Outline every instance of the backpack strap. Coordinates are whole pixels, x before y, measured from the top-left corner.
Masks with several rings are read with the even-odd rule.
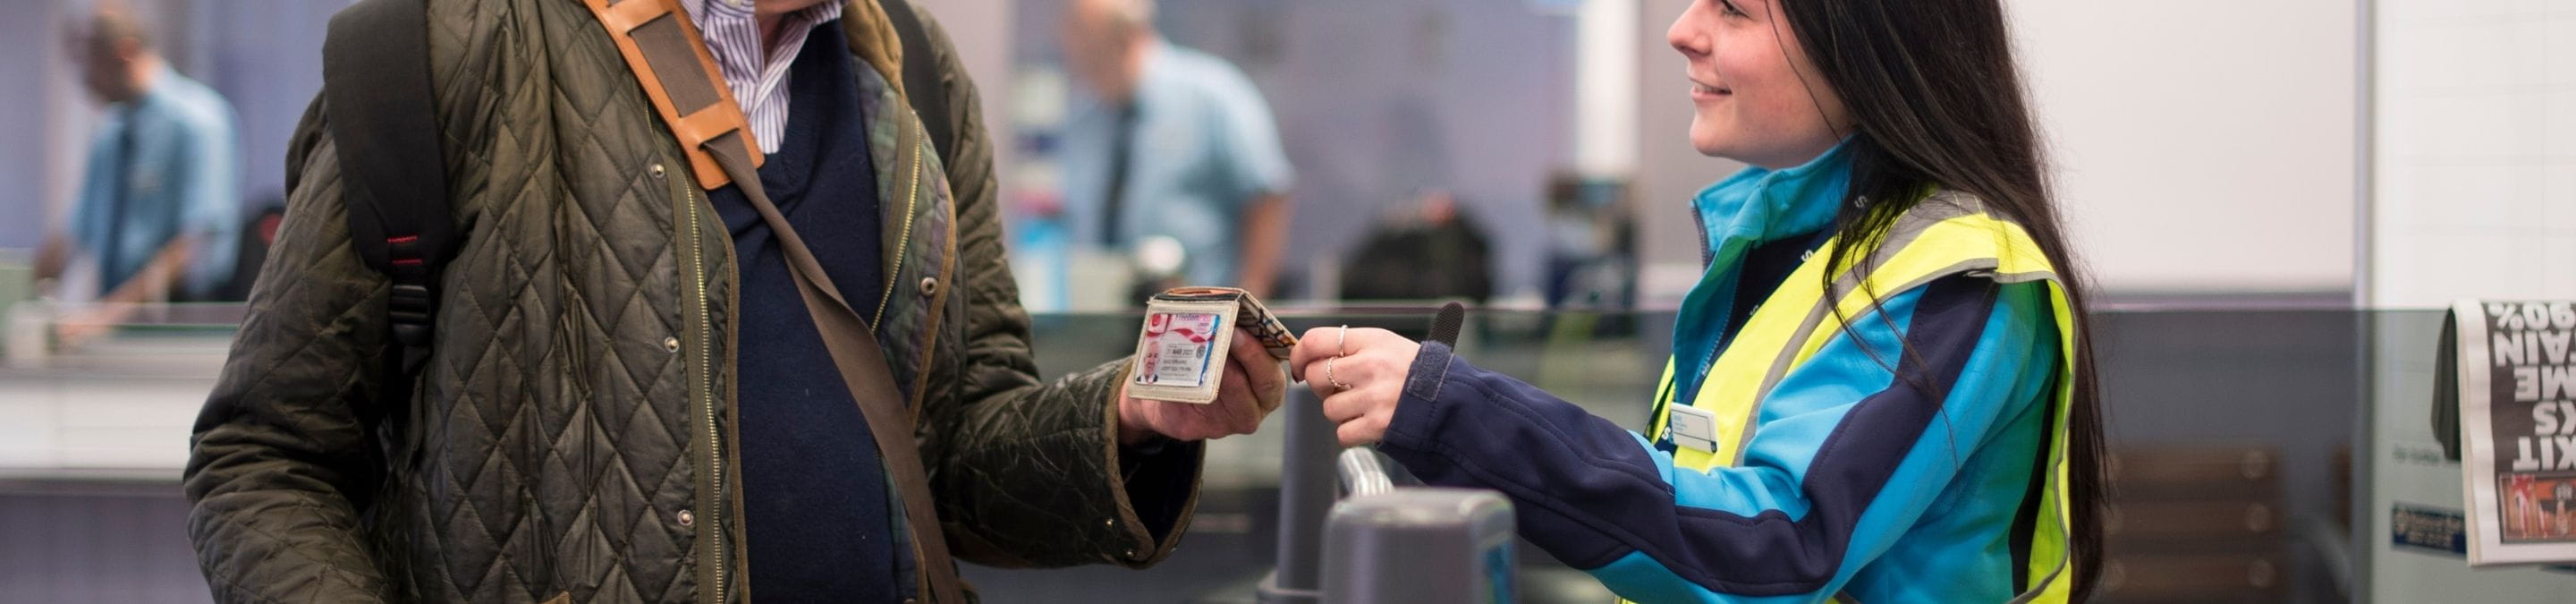
[[[404,350],[401,361],[404,371],[416,370],[427,356],[434,331],[439,273],[457,246],[457,233],[449,207],[444,158],[433,109],[426,36],[426,0],[364,0],[334,15],[323,49],[323,102],[342,171],[349,226],[355,247],[368,266],[391,277],[393,284],[388,306],[393,334]]]
[[[956,147],[954,129],[949,111],[946,89],[942,84],[943,74],[932,53],[934,48],[910,0],[878,0],[899,38],[902,49],[900,76],[907,101],[924,126],[924,134],[930,138],[945,168],[954,171]]]

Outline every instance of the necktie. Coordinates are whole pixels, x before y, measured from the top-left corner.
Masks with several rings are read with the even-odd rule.
[[[98,247],[101,251],[102,291],[114,289],[130,276],[124,249],[123,234],[130,219],[127,209],[130,205],[131,188],[137,155],[135,112],[130,103],[123,111],[118,125],[119,131],[107,210],[103,215],[107,223],[104,239]]]
[[[1100,244],[1105,248],[1115,248],[1120,245],[1124,235],[1122,231],[1123,207],[1127,179],[1131,168],[1135,133],[1139,112],[1137,103],[1131,100],[1120,107],[1114,128],[1109,169],[1109,179],[1105,191]]]

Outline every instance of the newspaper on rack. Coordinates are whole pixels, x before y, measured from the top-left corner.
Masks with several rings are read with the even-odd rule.
[[[2468,557],[2472,566],[2576,562],[2576,350],[2571,350],[2571,335],[2576,335],[2576,302],[2484,302],[2466,299],[2455,304],[2445,324],[2439,382],[2458,403],[2465,496],[2470,511]]]

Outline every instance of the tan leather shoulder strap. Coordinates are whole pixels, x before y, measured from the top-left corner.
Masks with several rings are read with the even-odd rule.
[[[753,139],[744,114],[723,79],[693,20],[672,0],[583,0],[607,31],[691,164],[692,174],[703,189],[717,189],[730,182],[730,178],[706,149],[727,133],[739,133],[736,143],[755,169],[766,160]]]

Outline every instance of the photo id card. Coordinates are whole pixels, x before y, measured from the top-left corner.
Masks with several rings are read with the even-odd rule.
[[[1129,394],[1137,397],[1180,402],[1206,403],[1214,400],[1227,352],[1230,348],[1237,314],[1236,305],[1231,302],[1187,302],[1158,300],[1149,303],[1128,390]]]
[[[1216,400],[1234,338],[1247,332],[1275,359],[1286,361],[1297,339],[1250,294],[1233,288],[1189,287],[1169,290],[1150,299],[1126,387],[1127,395],[1145,399],[1202,404]],[[1266,396],[1279,393],[1255,393]]]

